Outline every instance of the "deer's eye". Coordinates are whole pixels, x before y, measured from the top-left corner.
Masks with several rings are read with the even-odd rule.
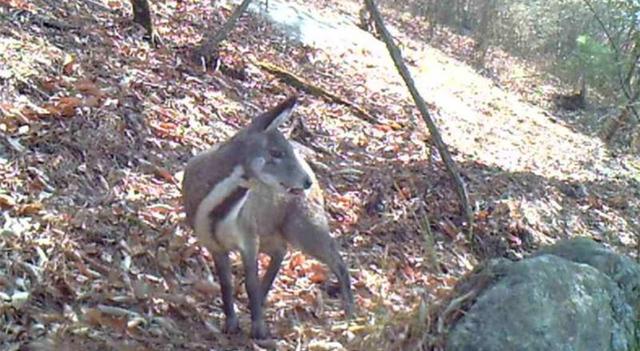
[[[271,150],[270,153],[271,157],[275,158],[276,159],[280,159],[284,157],[284,152],[280,150]]]

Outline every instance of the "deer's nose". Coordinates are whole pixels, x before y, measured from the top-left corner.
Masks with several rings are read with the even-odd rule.
[[[311,187],[313,183],[311,179],[312,178],[307,177],[304,181],[303,183],[303,187],[305,190],[310,188]]]

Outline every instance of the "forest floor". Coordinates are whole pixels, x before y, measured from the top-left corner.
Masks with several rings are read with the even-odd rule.
[[[215,31],[230,14],[232,6],[213,6],[207,1],[152,1],[156,28],[164,44],[156,50],[142,39],[142,30],[131,23],[128,0],[0,0],[0,283],[0,350],[225,350],[274,348],[285,350],[393,349],[411,337],[416,323],[433,324],[432,307],[447,299],[459,278],[487,257],[521,258],[539,246],[573,236],[589,236],[631,256],[636,256],[640,199],[640,159],[605,145],[585,123],[598,109],[569,113],[555,110],[548,99],[560,88],[552,78],[543,78],[533,67],[496,50],[489,55],[483,77],[468,64],[473,46],[471,39],[441,30],[429,47],[424,29],[406,15],[386,8],[384,13],[469,188],[475,215],[474,239],[466,239],[455,190],[404,87],[381,46],[322,50],[285,40],[284,34],[255,15],[244,15],[220,51],[220,70],[205,70],[190,63],[191,52],[210,25]],[[211,256],[197,244],[184,222],[179,187],[182,170],[190,156],[230,136],[253,116],[294,93],[300,96],[292,137],[310,149],[310,160],[323,187],[332,228],[350,265],[358,310],[353,321],[344,320],[332,278],[321,264],[296,252],[290,253],[269,297],[265,314],[275,340],[268,344],[253,342],[244,335],[227,337],[219,332],[222,312]],[[376,121],[365,121],[348,107],[299,91],[259,67],[258,61],[280,66],[363,107]],[[333,0],[298,2],[319,17],[357,20],[357,2]],[[249,321],[242,279],[235,279],[242,328],[247,332]],[[239,259],[233,258],[234,271],[241,272]]]

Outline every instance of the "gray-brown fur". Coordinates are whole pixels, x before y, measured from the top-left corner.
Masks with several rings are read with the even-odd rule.
[[[185,170],[185,178],[182,185],[183,199],[188,226],[194,227],[195,214],[200,203],[203,199],[214,186],[232,172],[233,166],[239,162],[237,155],[232,152],[233,144],[227,143],[218,147],[201,153],[190,159]],[[185,180],[189,174],[189,181]]]
[[[307,164],[294,151],[292,146],[276,128],[287,117],[295,102],[295,98],[290,98],[269,111],[255,118],[252,123],[219,147],[199,154],[190,160],[186,168],[183,183],[183,195],[188,224],[194,229],[201,243],[207,247],[214,257],[223,299],[223,308],[226,316],[225,331],[236,333],[239,329],[234,307],[228,251],[240,250],[246,277],[245,282],[250,304],[253,338],[265,338],[268,333],[262,317],[262,305],[280,267],[289,243],[325,263],[338,278],[343,296],[343,304],[347,315],[351,314],[353,302],[349,276],[346,265],[340,256],[336,242],[330,236],[321,192],[313,173]],[[257,252],[264,252],[272,257],[262,280],[257,277]],[[246,195],[244,191],[238,188],[247,188]]]

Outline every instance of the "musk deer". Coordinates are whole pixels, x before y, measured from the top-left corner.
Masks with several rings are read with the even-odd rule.
[[[188,162],[183,179],[183,196],[188,224],[193,228],[199,240],[212,254],[220,284],[224,311],[226,318],[224,330],[228,333],[240,332],[239,323],[234,309],[232,277],[228,253],[235,250],[240,252],[245,274],[245,283],[251,314],[251,335],[255,338],[265,338],[269,334],[263,319],[262,307],[286,253],[288,243],[326,264],[337,277],[341,290],[343,306],[347,316],[352,315],[353,301],[348,270],[338,251],[337,244],[330,235],[324,207],[324,200],[314,174],[307,163],[301,158],[292,145],[278,129],[279,125],[290,116],[296,102],[296,97],[291,97],[269,111],[254,118],[251,123],[227,141],[212,149],[196,155]],[[270,262],[260,282],[258,275],[257,255],[260,251],[270,256]]]

